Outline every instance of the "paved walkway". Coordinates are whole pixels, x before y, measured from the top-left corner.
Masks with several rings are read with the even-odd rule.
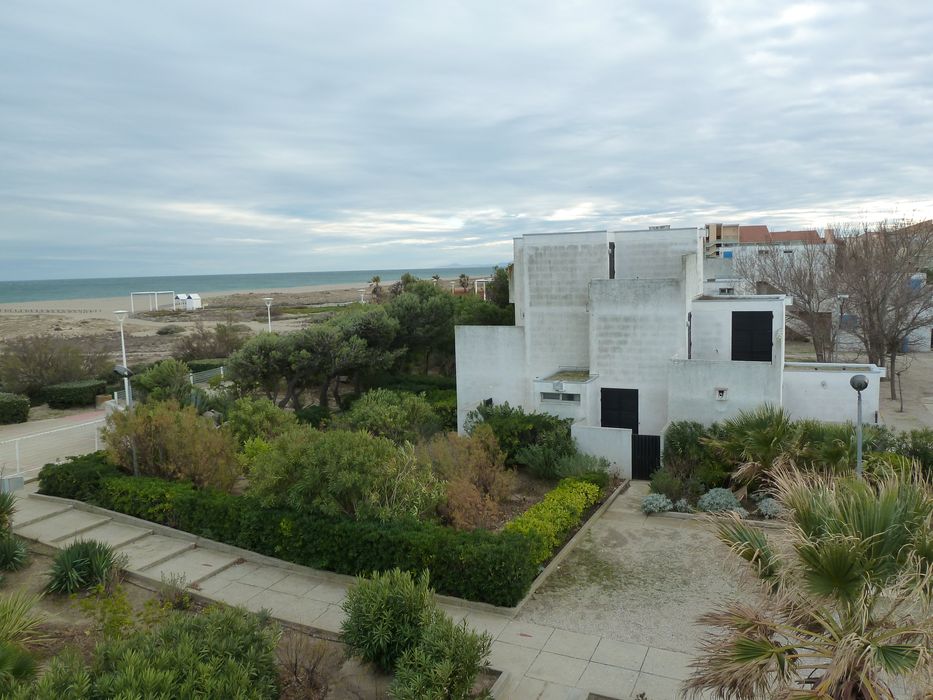
[[[20,470],[27,478],[34,478],[44,464],[92,452],[100,447],[98,436],[106,414],[104,410],[90,410],[61,417],[4,426],[0,426],[0,470],[5,476],[17,473],[17,462]]]
[[[340,631],[343,614],[340,605],[353,578],[314,570],[265,557],[99,509],[83,510],[62,501],[21,493],[14,518],[14,531],[26,539],[59,548],[79,538],[95,539],[108,543],[127,556],[129,573],[157,584],[171,576],[183,576],[188,585],[206,598],[255,611],[266,609],[279,620],[305,625],[334,634]],[[474,629],[487,632],[493,637],[491,667],[509,673],[509,683],[498,696],[498,700],[583,700],[590,691],[614,698],[629,698],[642,691],[653,700],[675,698],[680,680],[686,677],[690,657],[683,653],[523,621],[484,605],[454,604],[447,598],[440,605],[456,619],[465,618]]]

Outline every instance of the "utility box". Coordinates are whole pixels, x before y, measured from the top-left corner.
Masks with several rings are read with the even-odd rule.
[[[11,493],[20,490],[24,487],[24,477],[21,475],[16,475],[14,476],[10,476],[0,477],[0,493]]]

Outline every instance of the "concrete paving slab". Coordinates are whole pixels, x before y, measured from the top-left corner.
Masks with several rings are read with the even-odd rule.
[[[34,522],[71,509],[70,505],[45,501],[40,499],[24,497],[18,497],[16,501],[16,509],[12,518],[13,528],[16,529],[30,524]]]
[[[91,539],[105,543],[114,548],[118,548],[140,539],[152,533],[152,530],[134,526],[115,521],[109,521],[92,529],[56,542],[58,546],[65,547],[80,539]]]
[[[345,617],[343,610],[338,605],[329,605],[327,609],[322,615],[318,617],[310,624],[314,627],[323,630],[335,633],[340,633],[341,625]]]
[[[634,694],[633,690],[638,676],[638,672],[613,666],[590,662],[587,666],[578,682],[577,686],[591,692],[614,698],[628,698]]]
[[[152,534],[119,548],[118,552],[126,554],[128,560],[127,569],[135,572],[139,572],[156,563],[164,561],[194,547],[194,543],[184,540],[178,540],[160,535]]]
[[[533,662],[526,675],[537,679],[569,686],[575,686],[581,677],[588,663],[586,660],[561,655],[548,652],[541,652]]]
[[[665,650],[652,647],[648,651],[644,663],[641,668],[641,672],[681,680],[688,678],[691,673],[690,664],[694,658],[689,655],[681,652]]]
[[[333,604],[340,604],[346,597],[347,587],[341,584],[335,583],[329,581],[325,581],[320,583],[306,593],[305,596],[320,601]]]
[[[237,580],[243,583],[260,587],[267,588],[287,577],[289,572],[287,570],[274,566],[252,566],[248,567],[244,564],[239,566],[242,574]]]
[[[574,688],[564,685],[547,682],[539,679],[524,677],[506,697],[510,700],[567,700]]]
[[[544,651],[585,660],[590,660],[601,639],[599,636],[577,633],[559,629],[555,629],[542,650]]]
[[[466,615],[467,624],[474,630],[480,632],[485,632],[495,639],[499,636],[510,621],[507,617],[500,615],[472,611],[468,611]]]
[[[298,596],[304,596],[315,587],[322,583],[322,579],[315,578],[300,574],[292,573],[288,573],[285,577],[270,585],[269,589],[273,591],[290,594]]]
[[[330,605],[323,602],[266,589],[253,602],[260,603],[274,616],[284,620],[296,622],[300,624],[311,626],[314,621],[322,616],[329,609]]]
[[[645,673],[640,673],[638,678],[632,691],[633,696],[643,692],[647,698],[679,698],[682,682],[668,678]]]
[[[602,637],[590,661],[636,671],[640,671],[648,651],[648,646],[618,641]]]
[[[236,582],[230,582],[218,591],[209,595],[214,599],[232,606],[244,606],[251,610],[257,610],[261,608],[261,604],[257,607],[249,605],[255,597],[265,592],[265,589]]]
[[[25,538],[53,544],[57,541],[82,533],[110,521],[108,516],[99,515],[73,509],[70,509],[60,513],[34,522],[17,529],[16,533]]]
[[[499,641],[494,641],[491,646],[490,663],[494,668],[505,669],[519,678],[525,674],[539,654],[539,650]]]
[[[189,550],[145,570],[144,573],[151,574],[158,572],[160,578],[182,577],[187,584],[198,583],[234,564],[238,557],[208,549],[197,547]]]
[[[527,622],[517,621],[513,621],[508,623],[498,637],[498,640],[539,650],[543,648],[554,629],[553,627],[543,626]]]

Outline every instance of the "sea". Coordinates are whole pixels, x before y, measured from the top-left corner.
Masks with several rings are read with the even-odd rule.
[[[0,303],[55,300],[121,297],[137,291],[173,291],[180,293],[230,292],[325,285],[367,285],[373,276],[379,276],[383,281],[396,280],[407,272],[423,279],[430,279],[435,273],[446,279],[458,277],[462,272],[473,278],[489,276],[494,266],[474,266],[425,268],[272,273],[197,275],[12,281],[0,281]]]

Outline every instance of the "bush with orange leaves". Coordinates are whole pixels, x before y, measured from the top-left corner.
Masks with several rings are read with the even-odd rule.
[[[436,474],[447,482],[446,500],[438,509],[442,518],[456,529],[470,530],[493,527],[500,513],[500,504],[510,496],[515,483],[515,472],[505,467],[505,454],[500,448],[491,427],[481,425],[476,428],[471,436],[462,436],[452,433],[437,436],[417,446],[419,458],[431,464]]]

